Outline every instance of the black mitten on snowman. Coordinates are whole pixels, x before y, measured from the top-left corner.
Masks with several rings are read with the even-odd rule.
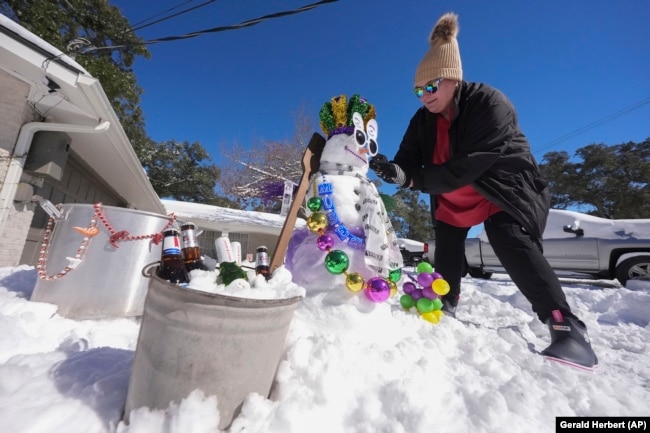
[[[381,179],[387,182],[396,184],[402,187],[410,185],[410,179],[408,179],[406,173],[396,164],[388,162],[388,160],[386,156],[382,154],[378,154],[369,161],[369,168],[373,170]]]

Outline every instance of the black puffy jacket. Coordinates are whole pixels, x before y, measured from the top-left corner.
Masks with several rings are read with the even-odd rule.
[[[435,195],[452,191],[469,184],[490,201],[514,217],[540,243],[551,203],[546,181],[530,151],[529,143],[519,127],[515,109],[503,93],[485,84],[461,82],[455,98],[455,114],[449,129],[450,147],[450,159],[443,164],[433,164],[433,153],[436,143],[437,114],[432,113],[423,106],[413,116],[393,161],[401,167],[414,182],[414,188],[430,194],[432,211],[435,216]]]

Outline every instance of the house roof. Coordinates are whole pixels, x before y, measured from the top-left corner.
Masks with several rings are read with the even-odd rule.
[[[59,50],[0,13],[0,68],[31,86],[27,102],[46,117],[46,123],[75,125],[68,134],[72,138],[71,149],[123,198],[128,207],[156,213],[165,213],[164,209],[129,141],[99,81],[93,77],[79,64]],[[108,124],[108,129],[95,133],[80,132],[84,125],[90,128]]]
[[[205,229],[224,232],[260,233],[264,234],[279,235],[284,224],[286,218],[280,215],[261,212],[224,208],[210,205],[170,200],[161,200],[168,214],[174,213],[178,220],[190,221]],[[297,218],[295,228],[301,228],[306,226],[306,220]]]

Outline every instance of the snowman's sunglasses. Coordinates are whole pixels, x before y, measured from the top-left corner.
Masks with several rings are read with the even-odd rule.
[[[427,91],[426,92],[431,94],[436,93],[438,89],[440,84],[443,80],[445,78],[438,78],[440,79],[433,80],[428,83],[423,87],[419,87],[419,86],[414,87],[414,92],[417,97],[420,98],[424,95],[425,90]]]

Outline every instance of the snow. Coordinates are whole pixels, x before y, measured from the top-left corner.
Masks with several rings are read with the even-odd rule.
[[[183,219],[201,221],[202,226],[207,227],[224,232],[239,232],[237,231],[264,233],[279,235],[284,223],[285,218],[279,215],[261,212],[226,208],[197,203],[186,202],[164,199],[161,201],[168,214],[173,212],[181,221]],[[303,219],[297,218],[295,228],[305,227],[307,222]]]
[[[271,396],[249,394],[228,433],[340,433],[519,432],[554,433],[556,416],[647,416],[650,399],[650,282],[635,281],[624,287],[611,280],[561,280],[572,310],[587,324],[599,364],[597,372],[588,372],[545,360],[539,353],[550,343],[548,330],[534,315],[529,304],[506,275],[496,275],[490,280],[465,278],[457,318],[444,317],[436,326],[400,306],[398,295],[378,304],[329,281],[322,281],[323,288],[306,290],[292,283],[292,275],[282,266],[267,283],[262,277],[250,276],[250,283],[218,287],[214,285],[215,273],[193,270],[190,290],[202,290],[238,296],[263,298],[301,296],[290,327]],[[129,414],[129,424],[122,421],[141,318],[74,320],[57,314],[57,305],[30,300],[38,276],[34,266],[0,267],[0,424],[3,433],[213,433],[219,430],[218,396],[207,395],[199,388],[163,409],[136,408]],[[205,207],[184,207],[176,202],[184,217],[221,218]],[[637,237],[632,221],[619,222],[615,232]],[[227,221],[250,218],[250,213],[229,213]],[[581,216],[581,228],[588,229],[595,217]],[[240,224],[271,224],[254,216]],[[570,225],[582,214],[563,214]]]
[[[210,272],[193,279],[193,288],[255,297],[304,295],[293,319],[271,397],[250,394],[228,432],[302,433],[429,432],[554,432],[556,416],[647,416],[650,399],[650,282],[634,281],[624,288],[614,281],[561,280],[573,311],[586,323],[601,366],[594,374],[547,361],[538,354],[549,344],[547,328],[534,317],[529,304],[505,274],[487,280],[463,279],[463,293],[456,319],[445,317],[435,326],[399,306],[398,295],[378,305],[342,287],[305,291],[291,283],[287,269],[281,268],[268,283],[257,278],[251,287],[214,288]],[[127,426],[122,418],[141,317],[75,321],[57,314],[57,305],[29,300],[38,276],[34,266],[0,267],[0,424],[3,432],[16,433],[212,433],[219,430],[218,396],[207,396],[199,389],[164,410],[134,409]],[[563,212],[556,214],[589,233],[613,234],[623,237],[649,237],[650,219],[640,227],[630,220],[611,221]],[[267,224],[278,228],[282,223],[257,220],[258,214],[232,212],[227,221],[251,218],[241,224]],[[177,208],[185,216],[198,215],[221,222],[209,209]],[[572,236],[554,225],[558,236]],[[14,24],[0,16],[0,21],[11,28]],[[17,27],[13,30],[25,37],[30,35]]]
[[[574,229],[582,228],[584,232],[584,237],[589,237],[605,239],[650,239],[650,219],[606,219],[574,211],[568,210],[551,209],[549,215],[544,233],[544,239],[575,238],[575,234],[562,231],[565,226],[569,226]],[[487,235],[483,229],[477,237],[487,241]]]
[[[424,252],[424,243],[419,241],[414,240],[405,238],[398,238],[397,242],[400,247],[412,252]]]
[[[488,280],[465,279],[457,319],[446,317],[436,326],[401,308],[396,297],[377,305],[344,288],[307,292],[295,313],[286,342],[286,354],[280,366],[271,398],[250,394],[228,432],[411,432],[555,432],[555,416],[647,416],[650,397],[650,364],[647,359],[650,342],[650,283],[635,282],[634,291],[611,281],[561,280],[572,308],[586,323],[601,366],[594,374],[547,361],[537,353],[549,344],[547,329],[534,317],[528,303],[505,275]],[[123,433],[194,432],[218,432],[218,396],[205,396],[200,389],[165,410],[134,409],[128,425],[121,421],[139,329],[140,318],[74,321],[56,314],[57,306],[29,300],[37,277],[35,268],[25,265],[0,269],[0,423],[2,431],[16,433],[116,432]],[[287,284],[284,274],[277,285]]]

